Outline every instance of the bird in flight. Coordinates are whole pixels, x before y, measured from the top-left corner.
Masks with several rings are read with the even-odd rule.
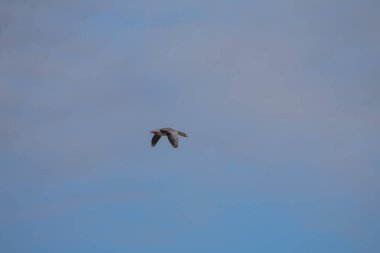
[[[178,147],[178,136],[188,137],[186,134],[180,131],[170,128],[163,128],[151,131],[150,132],[154,135],[151,141],[151,144],[153,148],[162,136],[166,136],[173,147],[176,148]]]

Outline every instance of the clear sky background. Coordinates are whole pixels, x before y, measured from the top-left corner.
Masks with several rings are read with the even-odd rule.
[[[376,253],[380,251],[380,0],[272,0],[200,1],[143,0],[107,1],[65,0],[52,1],[0,0],[0,253],[83,253],[87,252],[132,253],[256,252],[265,253]],[[151,129],[173,127],[187,133],[190,137],[180,139],[179,148],[174,150],[164,138],[154,148],[150,148]]]

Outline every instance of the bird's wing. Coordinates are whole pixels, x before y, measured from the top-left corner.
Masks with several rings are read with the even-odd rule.
[[[171,128],[162,128],[161,131],[167,134],[172,134],[176,133],[176,130]]]
[[[167,136],[169,141],[174,148],[177,148],[178,146],[178,135],[176,134],[168,134]]]
[[[151,145],[154,147],[161,137],[160,135],[154,134],[154,136],[153,136],[151,141]]]

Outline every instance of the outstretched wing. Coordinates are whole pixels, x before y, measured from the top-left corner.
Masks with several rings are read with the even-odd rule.
[[[153,134],[155,135],[152,137],[151,143],[152,147],[154,147],[161,137],[160,135]]]
[[[174,134],[176,135],[171,134],[167,134],[168,139],[171,144],[174,148],[177,148],[178,146],[178,135]]]

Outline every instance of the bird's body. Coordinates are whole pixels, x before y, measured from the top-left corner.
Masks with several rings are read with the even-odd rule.
[[[167,136],[169,141],[174,148],[177,148],[178,146],[178,136],[188,137],[186,134],[180,131],[170,128],[162,128],[160,129],[159,129],[151,131],[154,135],[151,141],[151,145],[154,147],[161,137],[162,136]]]

